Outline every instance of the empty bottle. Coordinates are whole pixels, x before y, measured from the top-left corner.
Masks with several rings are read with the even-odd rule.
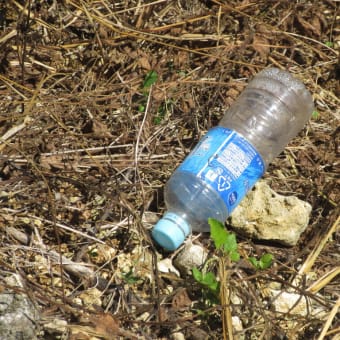
[[[191,231],[205,232],[209,231],[208,218],[214,218],[224,222],[230,214],[265,171],[268,165],[300,131],[309,119],[313,111],[313,101],[311,95],[302,83],[291,76],[288,72],[273,68],[268,68],[257,74],[244,90],[236,101],[227,111],[218,126],[209,130],[183,162],[175,171],[165,186],[165,200],[167,211],[163,217],[157,223],[153,229],[152,236],[156,242],[166,250],[172,251],[179,247]]]

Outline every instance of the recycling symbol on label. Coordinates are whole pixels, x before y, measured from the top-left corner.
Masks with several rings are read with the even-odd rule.
[[[218,191],[224,191],[230,189],[231,185],[229,181],[228,181],[226,177],[222,176],[219,176],[218,181]]]

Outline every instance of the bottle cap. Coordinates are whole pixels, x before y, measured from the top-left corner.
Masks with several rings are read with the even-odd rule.
[[[161,246],[166,250],[173,251],[177,249],[184,241],[190,232],[190,227],[188,223],[182,218],[176,214],[171,212],[167,212],[157,223],[153,229],[152,234],[153,239]]]

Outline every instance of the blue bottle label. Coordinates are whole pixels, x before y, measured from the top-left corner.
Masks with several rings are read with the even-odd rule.
[[[225,203],[230,214],[265,171],[265,166],[261,157],[254,147],[244,138],[236,132],[227,128],[218,126],[210,130],[200,141],[179,167],[177,171],[185,171],[193,174],[216,190]]]

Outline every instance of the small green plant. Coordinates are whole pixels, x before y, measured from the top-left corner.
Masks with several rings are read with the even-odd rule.
[[[208,222],[210,226],[211,237],[214,242],[215,248],[218,250],[222,250],[222,253],[227,256],[233,261],[235,262],[239,260],[240,256],[237,250],[237,246],[236,235],[227,231],[223,224],[219,221],[213,218],[209,218]]]
[[[249,257],[248,259],[251,264],[258,270],[261,269],[263,270],[269,268],[272,264],[273,259],[273,255],[268,253],[262,255],[260,259],[258,260],[254,257]]]
[[[158,79],[158,75],[156,71],[152,70],[146,74],[146,75],[142,85],[142,89],[143,97],[139,105],[138,106],[138,112],[142,112],[141,113],[145,112],[147,103],[147,98],[149,94],[151,86],[155,84],[156,83]],[[159,107],[157,111],[157,113],[154,119],[154,123],[157,125],[161,123],[165,116],[169,106],[173,103],[169,100],[165,100]]]
[[[138,112],[142,112],[141,113],[145,111],[145,107],[146,108],[144,103],[140,104],[138,106]]]
[[[319,112],[316,110],[315,109],[312,113],[312,118],[314,119],[318,119],[319,115]]]
[[[233,261],[237,261],[241,258],[237,250],[237,243],[235,234],[231,233],[225,229],[224,225],[219,221],[215,219],[210,218],[208,222],[210,226],[211,239],[213,240],[216,250],[220,252],[220,257],[225,257]],[[213,261],[218,261],[217,257],[209,259],[202,270],[193,267],[192,271],[194,279],[208,291],[208,294],[206,294],[206,298],[210,305],[218,302],[220,293],[220,283],[214,273],[206,270],[208,264]]]
[[[138,112],[144,112],[146,108],[147,99],[151,86],[157,82],[158,76],[157,72],[153,70],[150,70],[146,75],[142,85],[143,97],[141,102],[138,106]]]
[[[151,86],[156,83],[157,79],[158,79],[158,75],[156,71],[152,70],[148,72],[143,82],[142,89],[147,91],[148,92]]]
[[[139,277],[135,276],[133,269],[133,267],[130,267],[129,271],[124,273],[122,273],[122,277],[124,281],[128,284],[133,284],[139,281],[140,279]]]
[[[329,41],[326,41],[325,44],[326,46],[332,48],[334,46],[333,42]]]
[[[219,283],[216,278],[215,274],[211,272],[203,273],[205,272],[198,270],[196,267],[192,269],[193,276],[197,282],[211,291],[214,295],[218,296],[219,292]]]
[[[238,247],[235,233],[230,232],[225,228],[224,224],[217,220],[212,218],[209,218],[208,222],[210,226],[210,236],[214,243],[215,248],[218,252],[219,257],[226,260],[227,263],[236,262],[240,260],[240,255],[238,251]],[[201,271],[195,267],[192,269],[192,273],[195,280],[206,289],[210,294],[210,299],[208,295],[209,304],[215,302],[211,299],[211,295],[218,299],[220,294],[220,289],[221,285],[218,279],[214,273],[206,270],[208,263],[213,261],[217,262],[219,258],[215,258],[208,259]],[[258,261],[254,256],[248,259],[253,266],[257,269],[261,269],[261,270],[269,268],[272,264],[273,259],[273,255],[264,253]],[[226,262],[224,261],[219,261],[219,264]],[[219,273],[224,271],[219,270]]]
[[[166,100],[159,106],[157,114],[154,118],[154,123],[158,126],[165,117],[167,113],[170,109],[173,104],[172,100]]]

